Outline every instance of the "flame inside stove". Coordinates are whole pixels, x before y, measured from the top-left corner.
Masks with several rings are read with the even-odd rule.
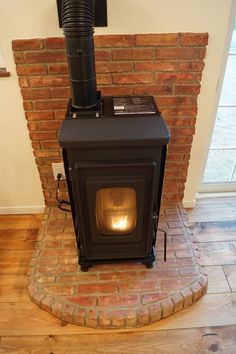
[[[137,212],[136,191],[132,188],[127,188],[116,187],[112,188],[107,188],[101,189],[97,191],[96,198],[96,217],[97,227],[100,234],[107,235],[120,235],[129,234],[133,232],[136,226],[137,220]]]

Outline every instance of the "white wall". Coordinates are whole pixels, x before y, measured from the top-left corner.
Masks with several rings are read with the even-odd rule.
[[[30,0],[12,0],[1,3],[0,20],[0,43],[7,68],[11,73],[11,78],[0,78],[0,161],[1,165],[0,180],[0,211],[15,211],[19,207],[35,209],[43,204],[43,198],[39,179],[28,135],[19,88],[12,55],[11,44],[12,39],[33,38],[41,37],[62,36],[62,31],[58,28],[56,4],[56,0],[41,0],[37,2]],[[203,166],[212,125],[217,82],[220,72],[230,19],[231,8],[235,0],[145,0],[108,0],[109,14],[109,27],[97,29],[96,34],[188,32],[209,32],[209,43],[202,85],[202,90],[199,99],[199,110],[197,124],[197,132],[195,137],[184,201],[188,204],[193,202],[197,186]]]

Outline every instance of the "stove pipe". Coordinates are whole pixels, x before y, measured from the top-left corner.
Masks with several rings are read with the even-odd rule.
[[[93,35],[94,31],[94,22],[95,0],[63,0],[62,5],[62,25],[65,37],[66,48],[70,81],[72,101],[72,106],[76,109],[84,111],[93,109],[97,104],[96,75],[95,67]]]

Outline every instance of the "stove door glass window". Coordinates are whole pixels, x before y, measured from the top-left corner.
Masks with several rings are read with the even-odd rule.
[[[107,235],[123,235],[132,233],[135,230],[137,221],[137,202],[136,193],[135,189],[131,188],[121,187],[115,187],[111,188],[107,188],[101,189],[96,192],[96,208],[95,206],[97,228],[100,234]]]

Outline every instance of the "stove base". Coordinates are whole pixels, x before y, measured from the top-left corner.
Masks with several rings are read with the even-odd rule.
[[[79,256],[79,263],[81,271],[86,272],[88,271],[90,267],[98,265],[109,264],[128,263],[136,263],[136,262],[140,263],[140,262],[148,268],[153,268],[155,260],[156,260],[154,246],[147,258],[127,259],[119,259],[113,260],[115,259],[107,260],[88,260],[80,255]]]

